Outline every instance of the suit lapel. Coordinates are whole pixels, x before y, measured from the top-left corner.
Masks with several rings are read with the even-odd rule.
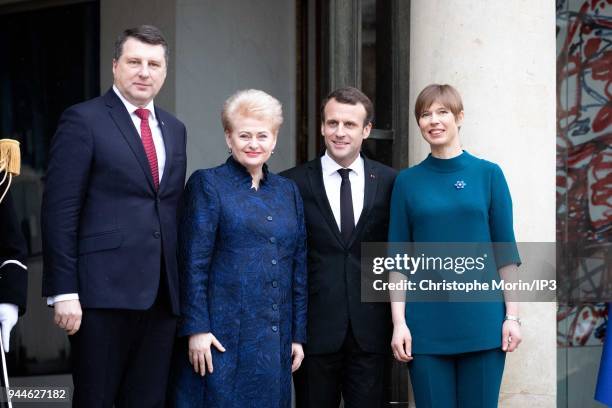
[[[106,103],[109,108],[109,113],[115,123],[123,136],[130,147],[142,169],[151,189],[154,189],[154,186],[151,172],[149,164],[142,142],[138,133],[134,126],[129,114],[121,101],[111,88],[106,94],[105,99]]]
[[[328,225],[333,234],[341,245],[345,246],[335,219],[324,187],[321,163],[320,157],[314,160],[313,160],[308,167],[308,178],[312,194],[316,202],[325,221]]]
[[[174,150],[174,145],[170,130],[166,124],[165,119],[165,114],[156,108],[156,117],[161,130],[163,140],[165,148],[165,156],[166,158],[164,168],[164,173],[162,178],[160,182],[159,190],[161,191],[165,186],[168,182],[169,176],[172,169],[172,164],[173,160],[171,160]]]
[[[364,161],[364,199],[363,208],[358,222],[349,241],[349,247],[352,246],[357,237],[361,236],[362,231],[369,217],[369,213],[373,206],[376,195],[378,184],[378,179],[377,170],[375,164],[364,156],[362,156]]]

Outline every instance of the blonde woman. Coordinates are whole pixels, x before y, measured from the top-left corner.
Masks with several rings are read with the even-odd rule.
[[[178,347],[175,357],[170,391],[171,405],[179,407],[291,407],[291,375],[300,365],[304,355],[302,345],[306,339],[306,237],[301,197],[294,182],[268,171],[266,164],[274,150],[282,120],[282,107],[275,98],[259,90],[246,90],[235,93],[226,102],[221,116],[230,156],[222,166],[196,171],[190,178],[185,191],[184,208],[179,231],[179,257],[181,276],[181,318]]]

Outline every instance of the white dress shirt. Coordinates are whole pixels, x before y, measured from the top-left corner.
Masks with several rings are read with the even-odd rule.
[[[150,112],[148,118],[149,125],[151,130],[157,156],[159,176],[159,182],[161,183],[162,178],[165,166],[166,154],[161,129],[155,115],[154,103],[151,100],[144,108]],[[113,85],[113,90],[125,106],[140,137],[142,137],[141,133],[141,119],[137,116],[135,112],[139,107],[132,104],[124,98],[115,85]]]
[[[337,224],[339,229],[341,228],[340,219],[340,190],[342,178],[338,170],[344,168],[332,159],[327,152],[321,157],[321,161],[323,181],[327,197]],[[351,185],[351,190],[355,225],[357,224],[363,208],[365,179],[364,170],[364,162],[362,157],[358,156],[356,160],[346,168],[350,169],[349,178]]]
[[[151,100],[144,108],[149,110],[148,122],[152,133],[152,137],[155,147],[158,162],[159,182],[161,182],[165,166],[166,154],[161,129],[155,115],[154,103]],[[139,107],[132,104],[126,99],[123,96],[115,85],[113,85],[113,90],[125,106],[140,137],[142,137],[140,128],[141,120],[135,112]],[[47,305],[53,305],[56,301],[77,300],[79,299],[78,293],[71,293],[67,294],[62,294],[47,298]]]

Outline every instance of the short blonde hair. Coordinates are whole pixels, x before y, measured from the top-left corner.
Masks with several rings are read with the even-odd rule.
[[[430,84],[423,89],[418,96],[415,103],[415,108],[414,112],[417,124],[422,113],[430,107],[433,103],[437,102],[449,109],[453,114],[456,119],[463,110],[463,106],[462,99],[458,91],[450,85],[446,84]]]
[[[237,91],[224,102],[221,118],[224,131],[231,132],[233,128],[231,120],[237,116],[250,117],[254,117],[261,120],[269,120],[272,122],[274,131],[278,131],[283,122],[282,107],[281,103],[275,98],[263,91],[254,89],[249,89]]]

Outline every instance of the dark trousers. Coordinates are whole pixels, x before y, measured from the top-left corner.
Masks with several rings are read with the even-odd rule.
[[[94,408],[123,408],[134,407],[143,408],[164,407],[166,386],[177,321],[177,317],[172,314],[167,297],[167,289],[162,285],[154,305],[146,311],[107,309],[84,309],[80,330],[71,337],[74,390],[73,407]]]
[[[312,355],[307,353],[299,370],[294,373],[294,380],[297,408],[338,408],[342,396],[345,408],[374,408],[382,406],[384,399],[383,391],[384,387],[383,381],[388,356],[381,354],[369,353],[362,350],[355,339],[349,326],[343,346],[338,352],[319,355]]]
[[[416,406],[420,408],[494,408],[498,406],[498,398],[505,362],[505,353],[500,349],[487,350],[453,355],[414,355],[414,360],[409,364],[410,376],[415,397]]]

